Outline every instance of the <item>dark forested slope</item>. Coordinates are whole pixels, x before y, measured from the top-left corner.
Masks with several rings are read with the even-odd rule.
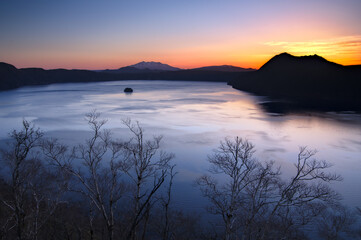
[[[267,104],[270,106],[281,108],[280,111],[295,111],[307,109],[336,111],[361,110],[361,96],[360,92],[361,86],[361,70],[360,66],[343,66],[329,61],[317,55],[297,57],[285,53],[275,56],[261,67],[258,71],[246,73],[238,79],[229,82],[234,88],[270,97],[271,99],[283,100],[280,102]]]

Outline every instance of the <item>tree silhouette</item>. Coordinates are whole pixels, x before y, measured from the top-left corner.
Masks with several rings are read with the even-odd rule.
[[[226,138],[208,159],[211,164],[210,173],[215,174],[221,174],[222,184],[210,175],[205,175],[199,178],[197,182],[204,196],[209,199],[211,204],[208,208],[209,213],[221,215],[224,225],[224,239],[234,239],[238,236],[249,239],[300,238],[305,237],[300,230],[301,226],[308,224],[312,219],[320,214],[327,204],[330,204],[338,200],[338,195],[326,183],[342,180],[339,175],[325,172],[331,165],[326,162],[313,159],[316,151],[301,147],[295,165],[296,173],[288,182],[281,179],[280,167],[274,167],[274,162],[267,162],[263,163],[253,158],[254,146],[248,141],[238,137],[232,140]]]
[[[47,141],[44,147],[45,154],[52,163],[60,169],[74,178],[77,183],[71,191],[80,193],[88,199],[90,208],[94,207],[100,212],[108,232],[108,238],[111,240],[114,238],[115,214],[118,203],[124,192],[124,185],[121,179],[121,167],[120,163],[121,151],[121,145],[111,139],[110,132],[102,129],[107,120],[99,120],[100,114],[94,111],[86,115],[86,119],[92,131],[92,136],[83,143],[73,148],[70,154],[68,154],[67,147],[54,140]],[[77,167],[78,164],[75,161],[82,164],[83,167]]]

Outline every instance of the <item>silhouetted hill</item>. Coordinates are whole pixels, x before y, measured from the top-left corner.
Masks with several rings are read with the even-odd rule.
[[[191,69],[192,70],[210,71],[215,71],[232,72],[242,72],[255,71],[255,69],[249,68],[243,68],[230,65],[223,65],[219,66],[209,66],[197,68]]]
[[[2,62],[0,62],[0,81],[1,85],[0,86],[0,90],[7,89],[17,88],[18,87],[22,85],[19,82],[19,78],[18,69],[12,65]]]
[[[361,65],[350,65],[345,67],[349,68],[347,69],[357,70],[361,70]]]
[[[5,63],[0,63],[0,90],[7,90],[17,88],[23,86],[57,83],[82,82],[97,81],[111,79],[103,74],[98,74],[98,73],[86,70],[69,70],[63,69],[45,70],[41,68],[28,68],[18,69],[12,65]]]
[[[259,70],[267,72],[292,71],[300,71],[304,70],[311,71],[311,70],[315,72],[323,70],[323,71],[332,70],[336,67],[343,67],[341,65],[328,61],[322,57],[317,55],[303,56],[298,57],[287,53],[282,53],[277,55],[272,58],[262,66]]]
[[[0,71],[5,71],[3,72],[8,71],[16,70],[16,67],[10,64],[4,62],[0,62]]]
[[[265,104],[266,107],[275,107],[275,110],[282,112],[289,111],[297,111],[305,109],[310,110],[343,111],[356,110],[361,111],[361,95],[358,93],[361,86],[361,69],[356,66],[343,66],[329,61],[317,55],[297,57],[291,55],[287,53],[283,53],[275,56],[266,63],[257,71],[244,74],[240,79],[229,82],[234,88],[254,93],[258,95],[268,96],[272,99],[282,101]]]

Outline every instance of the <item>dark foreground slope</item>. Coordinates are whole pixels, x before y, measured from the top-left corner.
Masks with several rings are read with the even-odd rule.
[[[260,68],[258,71],[247,73],[241,76],[240,79],[229,81],[230,85],[237,89],[250,92],[259,95],[267,96],[272,100],[277,100],[264,104],[266,109],[275,112],[290,112],[308,110],[335,111],[361,111],[361,66],[343,66],[329,61],[317,55],[310,56],[296,57],[286,53],[283,53],[274,57]]]

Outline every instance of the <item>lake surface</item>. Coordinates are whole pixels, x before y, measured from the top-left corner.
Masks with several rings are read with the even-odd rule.
[[[119,81],[115,82],[69,84],[57,84],[45,86],[26,87],[10,91],[0,92],[0,139],[4,140],[12,129],[19,129],[23,118],[33,121],[38,127],[47,132],[47,136],[57,137],[70,144],[81,141],[87,136],[89,131],[83,115],[96,108],[108,121],[106,128],[112,129],[116,138],[126,137],[128,133],[121,123],[121,119],[129,118],[139,121],[144,128],[147,136],[164,135],[162,149],[175,153],[178,173],[174,187],[176,203],[190,210],[202,208],[198,189],[192,185],[194,180],[208,169],[207,155],[212,153],[212,149],[216,148],[223,138],[239,136],[248,139],[256,145],[256,158],[266,160],[274,160],[281,165],[281,170],[287,178],[292,172],[300,145],[319,150],[316,158],[326,160],[334,165],[331,170],[342,175],[345,180],[332,186],[343,195],[344,203],[350,206],[361,206],[361,116],[352,114],[312,114],[280,116],[264,112],[257,103],[265,100],[234,89],[223,83],[168,81]],[[126,94],[122,91],[126,86],[134,89],[133,94]]]

